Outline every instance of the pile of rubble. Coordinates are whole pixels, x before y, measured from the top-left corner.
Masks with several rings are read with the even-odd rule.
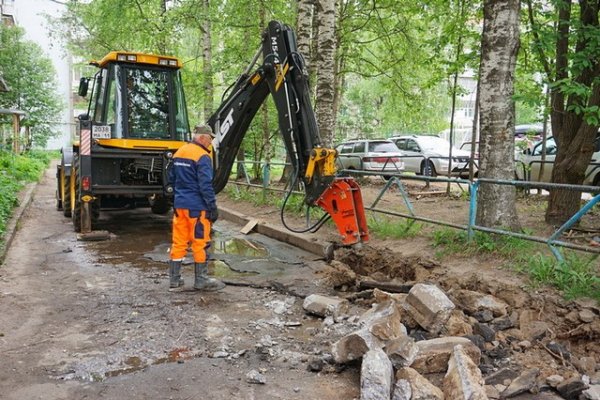
[[[348,316],[350,303],[345,299],[315,295],[306,296],[303,306],[307,313],[329,319],[331,323],[340,322],[353,328],[332,345],[329,362],[339,365],[361,362],[361,400],[468,400],[518,398],[521,394],[540,393],[535,398],[551,399],[600,400],[600,374],[595,354],[579,358],[577,368],[570,368],[568,374],[548,373],[553,369],[520,366],[513,356],[535,346],[543,346],[553,360],[568,362],[570,354],[564,346],[547,338],[549,327],[526,310],[519,313],[511,310],[508,304],[492,295],[464,289],[452,290],[446,293],[435,284],[414,284],[408,293],[389,293],[375,288],[372,293],[374,301],[371,309],[359,316]],[[598,320],[595,309],[586,310],[592,319]]]

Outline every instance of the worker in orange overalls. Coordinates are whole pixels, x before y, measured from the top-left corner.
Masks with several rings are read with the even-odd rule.
[[[208,277],[207,250],[210,246],[211,225],[217,220],[218,216],[215,193],[212,184],[213,175],[212,156],[212,141],[214,135],[210,126],[206,125],[198,125],[194,129],[192,142],[183,145],[173,156],[173,164],[169,172],[169,180],[174,189],[174,207],[172,241],[169,266],[170,288],[177,288],[185,284],[181,276],[181,266],[190,242],[194,260],[195,274],[194,289],[212,291],[224,289],[225,284],[217,279]]]

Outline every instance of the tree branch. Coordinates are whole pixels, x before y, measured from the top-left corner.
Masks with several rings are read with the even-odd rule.
[[[552,79],[552,72],[547,58],[542,48],[542,44],[539,35],[537,25],[535,22],[532,3],[532,0],[527,0],[528,13],[529,21],[536,46],[535,46],[540,62],[542,65],[549,81],[553,80]]]

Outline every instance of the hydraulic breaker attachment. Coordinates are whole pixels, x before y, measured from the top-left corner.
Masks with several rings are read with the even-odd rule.
[[[326,190],[320,196],[316,203],[319,206],[329,214],[335,223],[342,238],[343,245],[351,245],[361,243],[365,243],[369,241],[369,236],[366,218],[360,188],[353,178],[336,178]]]

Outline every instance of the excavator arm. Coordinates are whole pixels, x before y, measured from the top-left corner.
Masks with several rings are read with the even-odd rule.
[[[294,33],[289,27],[276,21],[271,21],[262,38],[262,44],[250,64],[229,90],[221,105],[208,121],[216,135],[213,145],[215,150],[215,170],[213,184],[217,193],[223,189],[227,182],[241,143],[253,118],[267,97],[271,95],[277,108],[280,131],[293,168],[296,181],[301,181],[305,189],[305,202],[310,206],[318,206],[325,210],[334,221],[345,245],[367,242],[369,237],[360,189],[353,179],[336,177],[335,157],[336,151],[322,146],[316,119],[310,100],[309,84],[303,58],[298,52]],[[258,60],[262,54],[262,64]]]

